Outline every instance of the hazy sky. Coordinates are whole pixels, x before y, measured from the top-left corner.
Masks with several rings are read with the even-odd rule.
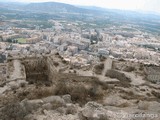
[[[140,10],[155,11],[160,13],[160,0],[8,0],[9,1],[15,2],[19,1],[20,2],[40,2],[53,1],[66,3],[78,5],[84,5],[93,6],[97,6],[101,7],[110,8],[123,9],[138,10],[136,9]],[[7,1],[7,0],[1,0],[0,1]]]

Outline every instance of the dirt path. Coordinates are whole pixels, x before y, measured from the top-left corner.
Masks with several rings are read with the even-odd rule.
[[[25,78],[24,77],[21,70],[21,64],[19,60],[14,60],[13,62],[14,70],[12,74],[11,80],[12,79],[13,80],[21,78]]]
[[[21,66],[20,68],[20,62],[18,60],[14,60],[14,66],[15,70],[13,72],[13,76],[16,77],[22,76],[21,75],[21,70],[20,72],[21,68],[20,70]]]

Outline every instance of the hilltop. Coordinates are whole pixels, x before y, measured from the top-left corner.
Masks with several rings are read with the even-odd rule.
[[[75,12],[82,13],[87,12],[87,10],[80,8],[79,8],[75,6],[63,3],[53,2],[46,2],[42,3],[31,3],[23,7],[27,10],[34,11],[51,13],[56,12],[72,12],[77,13]]]

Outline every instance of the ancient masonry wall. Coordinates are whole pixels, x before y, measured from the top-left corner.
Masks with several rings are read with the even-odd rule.
[[[37,58],[29,58],[23,61],[23,63],[25,67],[26,75],[26,79],[27,81],[34,80],[48,80],[48,67],[46,63],[46,59],[41,57]]]
[[[12,81],[20,80],[31,81],[52,81],[53,78],[54,80],[54,75],[56,72],[57,71],[54,65],[54,61],[51,57],[47,56],[41,56],[39,57],[30,57],[23,59],[25,58],[15,59],[9,59],[7,65],[7,80],[5,80],[9,82]]]
[[[6,81],[10,82],[11,81],[22,80],[26,80],[26,74],[24,65],[22,64],[20,60],[16,59],[14,60],[8,60],[7,69],[7,77]]]

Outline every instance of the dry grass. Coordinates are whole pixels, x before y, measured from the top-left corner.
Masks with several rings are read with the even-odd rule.
[[[133,93],[133,91],[127,91],[121,90],[120,93],[121,93],[120,97],[124,98],[122,99],[130,100],[135,99],[140,100],[144,100],[146,98],[144,96],[138,95]]]
[[[129,107],[129,103],[128,102],[124,102],[126,103],[123,103],[116,107],[118,107],[122,108]]]
[[[141,101],[138,103],[138,109],[143,110],[148,110],[149,104],[147,102]]]
[[[69,84],[64,81],[59,82],[56,86],[55,93],[57,95],[61,95],[70,94],[72,99],[72,101],[77,102],[81,104],[85,104],[88,101],[92,100],[101,99],[103,96],[103,92],[100,86],[99,87],[95,85],[94,86],[86,87],[85,84],[76,83],[74,84]]]
[[[52,109],[56,109],[63,106],[63,104],[62,103],[58,101],[53,101],[55,102],[51,102],[51,105]]]
[[[1,94],[0,101],[0,107],[5,106],[8,104],[13,103],[15,103],[19,101],[19,98],[15,95],[12,93],[8,94],[4,95],[6,96],[2,95]]]
[[[52,83],[53,82],[48,80],[48,74],[47,76],[44,72],[44,74],[32,75],[27,75],[27,80],[29,84],[35,84],[37,86],[43,86],[43,85],[47,86],[51,86]]]
[[[6,105],[4,108],[0,109],[0,119],[3,120],[23,120],[25,116],[29,114],[30,112],[24,108],[21,104],[16,102],[17,103],[11,103]]]
[[[131,86],[130,83],[131,82],[130,78],[126,77],[126,75],[125,74],[120,72],[116,70],[108,70],[106,74],[106,76],[110,77],[111,78],[115,78],[119,80],[120,80],[120,85],[121,83],[123,87],[130,87]]]
[[[83,103],[86,99],[88,97],[88,93],[86,92],[88,92],[84,86],[80,85],[67,85],[63,82],[61,82],[56,85],[55,94],[57,95],[61,95],[70,94],[72,98],[73,101],[78,102],[78,101]]]
[[[20,91],[17,93],[17,97],[21,100],[25,99],[26,98],[31,99],[29,100],[35,99],[39,99],[53,95],[54,95],[54,87],[53,86],[49,87],[42,86],[44,87],[40,87],[36,88],[36,87],[25,90]]]
[[[19,99],[22,100],[26,98],[31,99],[29,100],[35,99],[39,99],[53,95],[61,95],[70,94],[72,98],[73,101],[81,103],[86,103],[84,102],[92,100],[101,99],[103,96],[103,92],[108,89],[108,85],[105,83],[100,81],[95,77],[78,76],[75,74],[56,74],[55,77],[54,82],[51,83],[49,87],[48,87],[44,85],[40,86],[36,85],[37,86],[31,85],[31,88],[25,87],[20,89],[23,89],[16,93]]]
[[[126,77],[125,74],[115,70],[108,70],[106,74],[106,76],[109,76],[111,78],[115,78],[121,81],[123,81],[126,82],[124,81],[131,82],[130,78]]]

